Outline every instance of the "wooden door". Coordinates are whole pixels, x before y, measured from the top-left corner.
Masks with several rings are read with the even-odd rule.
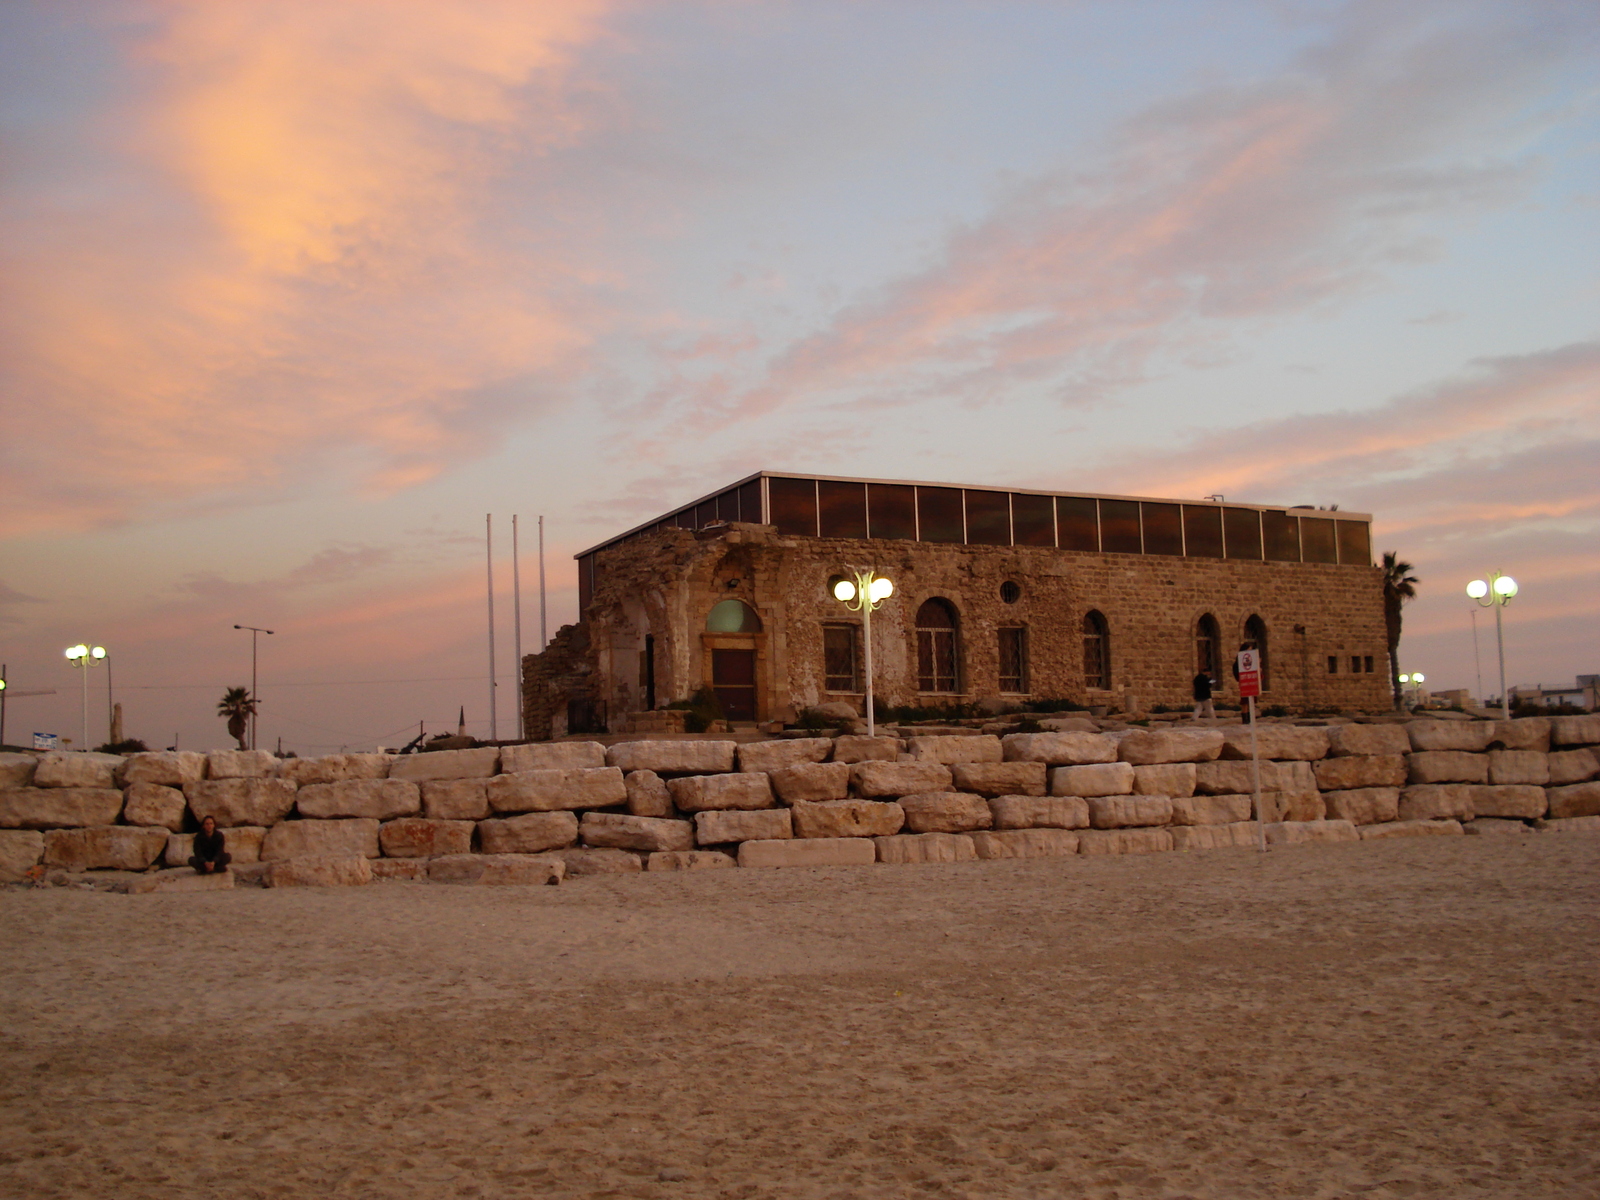
[[[756,721],[756,655],[754,649],[712,649],[712,676],[713,688],[726,718],[731,721]]]

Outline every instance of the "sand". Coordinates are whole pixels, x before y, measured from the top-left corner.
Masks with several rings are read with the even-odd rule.
[[[0,1195],[38,1197],[1267,1197],[1589,1197],[1600,1195],[1600,837],[1550,834],[1521,838],[1435,838],[1185,855],[597,878],[509,889],[408,885],[130,897],[56,889],[0,893]]]

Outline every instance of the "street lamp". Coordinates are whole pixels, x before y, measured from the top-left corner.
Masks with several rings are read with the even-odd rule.
[[[875,736],[874,692],[872,659],[871,614],[893,594],[894,586],[888,578],[876,575],[873,569],[852,568],[855,579],[844,578],[837,581],[833,588],[833,597],[850,609],[861,613],[863,630],[866,706],[868,736]]]
[[[1411,707],[1415,708],[1420,698],[1421,688],[1425,678],[1423,674],[1419,672],[1410,674],[1402,674],[1397,678],[1403,688],[1409,688],[1413,693],[1413,703]]]
[[[65,656],[73,665],[82,671],[82,738],[81,749],[87,751],[89,740],[87,731],[88,725],[88,669],[106,659],[107,651],[103,646],[89,646],[81,643],[65,649]]]
[[[233,627],[237,630],[248,630],[252,632],[252,681],[250,693],[251,706],[250,721],[250,750],[256,749],[257,708],[259,703],[257,695],[257,647],[258,635],[262,633],[273,634],[272,630],[235,624]]]
[[[1507,603],[1518,594],[1518,585],[1514,579],[1497,571],[1491,574],[1488,580],[1475,579],[1466,586],[1466,594],[1482,607],[1493,607],[1495,614],[1503,718],[1510,719],[1508,690],[1506,686],[1502,618],[1502,610]]]

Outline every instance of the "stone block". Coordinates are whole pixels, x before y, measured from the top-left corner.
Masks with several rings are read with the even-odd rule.
[[[973,838],[964,834],[941,832],[929,832],[876,837],[873,841],[877,862],[892,864],[948,863],[977,860],[977,851]]]
[[[953,785],[957,791],[976,793],[988,797],[1007,795],[1021,795],[1042,796],[1046,793],[1046,764],[1039,762],[1013,761],[1007,762],[960,763],[952,765]]]
[[[1496,785],[1534,785],[1542,787],[1549,782],[1549,757],[1547,753],[1531,750],[1509,750],[1494,750],[1488,753],[1489,783]]]
[[[533,854],[572,846],[578,839],[579,819],[574,812],[562,810],[524,814],[507,818],[482,820],[477,826],[481,850],[486,854]]]
[[[426,882],[429,878],[429,861],[421,858],[382,858],[371,861],[374,882]]]
[[[567,877],[637,873],[643,870],[643,863],[639,854],[621,849],[606,848],[576,847],[560,851],[558,856],[564,864]]]
[[[1287,725],[1256,725],[1255,739],[1260,759],[1279,761],[1316,761],[1328,756],[1330,741],[1327,728]],[[1221,757],[1225,759],[1247,760],[1252,757],[1252,741],[1249,726],[1225,729]]]
[[[667,774],[712,774],[733,771],[737,744],[731,741],[691,740],[649,740],[615,744],[607,750],[607,765],[629,772],[636,770],[649,770]]]
[[[1219,825],[1249,821],[1252,816],[1252,796],[1242,795],[1196,795],[1171,797],[1171,823],[1176,826]]]
[[[1600,815],[1600,782],[1589,782],[1572,785],[1547,788],[1548,812],[1551,819]]]
[[[1053,767],[1049,772],[1049,790],[1052,795],[1086,797],[1132,793],[1138,769],[1127,763],[1115,762],[1102,764]]]
[[[1196,774],[1195,791],[1201,794],[1219,795],[1249,793],[1255,790],[1255,769],[1259,767],[1261,791],[1315,791],[1318,787],[1312,763],[1300,760],[1279,762],[1266,760],[1255,763],[1248,761],[1230,760],[1199,763],[1195,767]]]
[[[1403,755],[1411,752],[1413,748],[1404,726],[1396,724],[1351,724],[1331,726],[1327,729],[1331,756],[1354,756]]]
[[[1009,734],[1002,739],[1004,757],[1008,761],[1040,762],[1053,767],[1093,764],[1109,764],[1117,761],[1117,740],[1100,733],[1058,731],[1041,733]]]
[[[0,882],[16,882],[22,879],[25,873],[41,861],[44,850],[44,835],[41,831],[24,829],[0,829]]]
[[[688,820],[633,816],[628,814],[587,812],[582,816],[579,835],[583,844],[587,846],[650,852],[691,850],[695,846],[694,828]]]
[[[1000,763],[1004,758],[1001,740],[993,735],[948,735],[914,736],[907,739],[908,751],[913,762],[929,762],[947,765],[962,763]]]
[[[182,829],[186,808],[186,801],[183,792],[176,788],[152,783],[135,783],[124,790],[123,818],[128,824],[148,827],[159,826],[175,831]]]
[[[41,788],[106,789],[118,786],[118,774],[125,761],[118,755],[73,751],[51,751],[41,756],[34,773],[33,786]],[[200,764],[203,772],[204,756],[199,755]]]
[[[1403,821],[1441,819],[1472,820],[1475,814],[1472,805],[1472,790],[1469,786],[1456,784],[1426,784],[1408,787],[1401,792],[1398,808],[1398,818]]]
[[[1222,824],[1209,824],[1174,826],[1170,829],[1174,850],[1181,851],[1205,850],[1223,848],[1255,848],[1257,844],[1257,826],[1252,820]]]
[[[264,881],[268,887],[310,886],[321,887],[368,885],[373,882],[373,873],[370,861],[366,856],[329,854],[272,860],[268,862]]]
[[[184,791],[190,810],[198,822],[211,815],[218,826],[271,826],[283,820],[296,805],[297,788],[289,778],[274,778],[245,778],[205,781],[185,785]]]
[[[1168,829],[1159,827],[1141,827],[1098,830],[1086,830],[1079,834],[1079,854],[1084,855],[1096,855],[1167,852],[1174,849],[1173,835]]]
[[[428,819],[443,820],[481,820],[488,817],[491,811],[487,794],[488,779],[477,779],[426,781],[419,785],[422,812]]]
[[[1374,840],[1394,837],[1452,835],[1458,836],[1463,834],[1463,827],[1459,821],[1452,819],[1420,820],[1399,821],[1361,826],[1358,831],[1361,840]]]
[[[108,825],[116,822],[123,808],[124,797],[122,791],[112,788],[43,788],[22,787],[0,790],[0,828],[40,829]]]
[[[1548,801],[1543,787],[1532,785],[1467,785],[1470,789],[1470,803],[1475,817],[1518,819],[1537,819],[1545,816]]]
[[[842,735],[834,740],[832,762],[848,764],[870,761],[896,761],[901,749],[899,738],[883,736],[871,737],[861,735]]]
[[[905,828],[912,833],[957,833],[992,827],[992,814],[984,798],[971,794],[951,792],[931,792],[902,797],[899,803],[905,814]]]
[[[1087,800],[1078,796],[1003,796],[989,800],[993,828],[1001,830],[1041,828],[1079,829],[1089,826],[1089,806]]]
[[[562,741],[505,746],[500,748],[500,773],[512,774],[541,769],[597,769],[607,766],[605,746],[593,741]]]
[[[756,771],[769,773],[804,763],[824,763],[833,750],[833,738],[820,737],[816,738],[777,740],[740,744],[737,753],[739,771]]]
[[[1144,795],[1165,795],[1170,797],[1191,796],[1196,791],[1197,765],[1193,763],[1176,763],[1172,764],[1152,764],[1133,767],[1133,793]],[[1124,767],[1130,764],[1116,764]]]
[[[1168,825],[1173,819],[1173,802],[1169,797],[1130,795],[1092,798],[1087,799],[1091,827],[1098,829]]]
[[[1556,786],[1585,782],[1600,776],[1600,756],[1590,748],[1551,752],[1547,757],[1548,784]]]
[[[821,802],[848,797],[851,774],[851,764],[843,762],[797,764],[774,772],[770,777],[771,784],[778,797],[786,803]]]
[[[0,752],[0,789],[27,787],[32,784],[34,772],[38,762],[38,756],[30,754],[11,752]]]
[[[598,768],[550,768],[496,776],[487,781],[487,797],[492,810],[498,813],[568,810],[609,807],[626,804],[628,793],[622,770],[616,767]]]
[[[979,859],[1055,857],[1074,855],[1078,852],[1079,834],[1062,828],[1039,827],[1011,829],[996,831],[976,831],[969,835]]]
[[[868,761],[851,765],[852,786],[860,797],[896,797],[916,794],[949,791],[954,778],[948,766],[930,761],[898,763]]]
[[[280,777],[289,780],[297,787],[314,784],[333,783],[356,779],[381,779],[387,777],[392,756],[378,753],[348,753],[280,761],[277,772]]]
[[[1322,795],[1314,790],[1298,791],[1264,792],[1261,799],[1262,809],[1261,815],[1264,819],[1285,822],[1318,821],[1326,817],[1326,807]]]
[[[1408,782],[1414,784],[1459,782],[1468,783],[1486,783],[1488,779],[1488,758],[1486,754],[1443,750],[1417,752],[1408,756]]]
[[[1045,731],[1056,732],[1081,732],[1096,733],[1099,728],[1098,724],[1094,719],[1087,717],[1047,717],[1038,719],[1038,723]]]
[[[299,789],[297,796],[297,810],[302,817],[317,818],[370,818],[382,821],[419,814],[422,810],[420,791],[416,783],[401,779],[353,780],[334,783],[308,785]]]
[[[47,866],[64,868],[73,872],[95,869],[142,871],[157,862],[165,849],[170,832],[164,828],[145,828],[123,825],[100,825],[82,828],[48,830],[44,835],[43,863]]]
[[[1549,752],[1552,734],[1552,719],[1545,717],[1526,718],[1494,721],[1490,744],[1507,750],[1533,751],[1542,753]]]
[[[499,774],[500,751],[497,747],[490,746],[467,749],[432,751],[394,757],[389,763],[388,778],[416,783],[432,780],[468,778],[488,778]]]
[[[1600,714],[1561,716],[1551,718],[1551,745],[1566,747],[1600,745]]]
[[[1520,820],[1485,818],[1476,818],[1464,827],[1464,833],[1480,836],[1500,836],[1504,835],[1527,836],[1535,832],[1534,827]]]
[[[269,827],[260,851],[260,860],[272,862],[301,857],[341,857],[356,856],[375,858],[380,855],[379,836],[379,821],[372,818],[288,820]]]
[[[724,844],[747,841],[786,839],[794,836],[792,811],[786,808],[755,810],[708,810],[696,813],[693,822],[696,843],[702,846]]]
[[[1137,765],[1183,762],[1207,762],[1219,758],[1224,742],[1224,733],[1219,730],[1133,730],[1120,739],[1118,754],[1119,760]]]
[[[1495,733],[1495,723],[1482,721],[1413,720],[1404,726],[1414,752],[1457,752],[1480,753],[1486,750]]]
[[[1313,769],[1317,788],[1324,791],[1365,789],[1370,788],[1400,788],[1408,782],[1407,762],[1404,754],[1356,756],[1347,755],[1325,759],[1314,764]]]
[[[203,774],[192,778],[184,778],[177,781],[176,786],[202,778],[218,779],[231,778],[257,778],[277,775],[278,760],[269,752],[258,750],[213,750],[204,756]],[[132,759],[139,756],[130,756],[129,769],[133,764]],[[126,773],[123,780],[126,786],[127,780]]]
[[[887,836],[897,834],[905,824],[907,814],[899,803],[860,799],[843,799],[817,802],[796,802],[792,810],[794,835],[801,838],[841,838]]]
[[[646,866],[647,871],[695,871],[713,869],[733,868],[738,865],[737,860],[731,855],[720,851],[706,850],[656,852],[649,855]]]
[[[261,861],[261,852],[267,832],[264,826],[241,826],[218,829],[224,838],[224,848],[230,857],[230,866],[252,864]],[[194,833],[170,833],[167,839],[163,860],[169,868],[186,867],[193,852]]]
[[[626,773],[624,777],[627,810],[631,815],[662,818],[672,817],[675,811],[671,794],[665,783],[655,771],[637,770]]]
[[[1323,792],[1323,799],[1328,817],[1347,821],[1358,826],[1398,821],[1400,790],[1395,787],[1375,787]]]
[[[775,801],[767,774],[758,772],[745,772],[736,774],[688,776],[668,781],[668,787],[677,808],[687,813],[716,809],[738,809],[747,810],[774,807]]]
[[[245,864],[231,863],[227,872],[233,876],[238,887],[268,887],[267,876],[271,869],[272,863],[258,862]]]
[[[129,881],[126,894],[135,895],[231,890],[235,887],[235,876],[231,870],[218,873],[199,874],[189,867],[167,869]]]
[[[379,829],[379,846],[384,857],[393,858],[420,858],[467,853],[471,852],[474,821],[462,819],[446,820],[411,817],[404,817],[382,823]]]
[[[1567,832],[1600,833],[1600,816],[1592,815],[1547,820],[1541,823],[1540,830],[1550,832]]]
[[[208,778],[208,755],[192,751],[156,751],[133,753],[122,762],[118,776],[123,787],[127,787],[137,784],[152,784],[177,788]]]
[[[444,856],[432,859],[428,862],[428,877],[431,882],[453,884],[474,884],[488,886],[539,886],[559,884],[572,871],[561,855],[505,854],[472,854]],[[631,855],[623,855],[632,862],[634,871],[639,870],[637,858]],[[597,853],[622,854],[620,851],[593,851]]]
[[[865,838],[819,838],[744,842],[739,846],[738,861],[739,867],[824,867],[870,865],[878,861],[874,840]]]
[[[1361,836],[1356,827],[1346,820],[1328,820],[1269,822],[1264,827],[1266,840],[1269,845],[1293,845],[1326,842],[1358,842]]]

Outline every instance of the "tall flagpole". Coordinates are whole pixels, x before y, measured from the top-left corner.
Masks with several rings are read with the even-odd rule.
[[[498,741],[496,702],[494,595],[492,537],[492,514],[486,514],[486,550],[487,572],[488,625],[489,670],[489,709],[490,741]]]
[[[523,705],[523,663],[521,631],[520,574],[518,554],[518,516],[514,514],[512,520],[514,607],[514,649],[516,665],[515,673],[519,739],[526,739]]]
[[[548,640],[546,624],[546,595],[544,549],[544,518],[540,514],[538,522],[539,572],[540,607],[540,648],[541,654],[548,645]]]

